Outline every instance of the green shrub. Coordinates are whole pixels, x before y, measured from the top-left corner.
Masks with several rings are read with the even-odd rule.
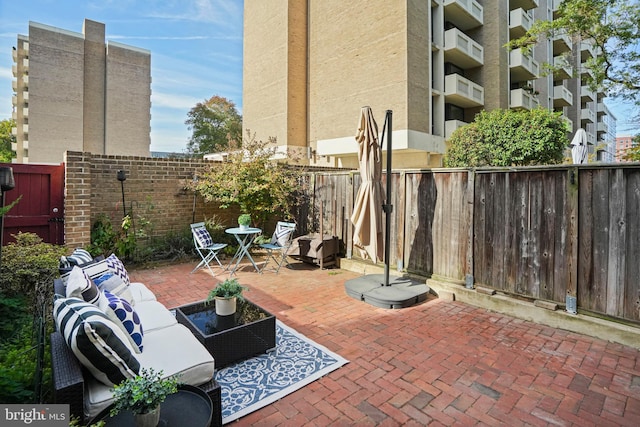
[[[473,122],[458,129],[452,134],[444,161],[446,167],[467,167],[496,166],[500,167],[555,164],[562,163],[567,145],[567,122],[561,118],[561,113],[551,112],[545,109],[539,108],[531,111],[521,111],[496,109],[490,112],[483,111],[478,114]]]
[[[66,254],[66,247],[44,243],[40,237],[33,233],[18,233],[15,237],[16,241],[4,246],[2,250],[2,264],[0,268],[0,281],[3,285],[2,289],[5,297],[9,298],[17,296],[23,296],[27,298],[27,305],[33,303],[37,286],[42,283],[52,284],[53,278],[57,277],[60,257]]]

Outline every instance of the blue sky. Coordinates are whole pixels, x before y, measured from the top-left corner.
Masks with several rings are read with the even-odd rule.
[[[17,34],[28,35],[28,24],[32,21],[80,33],[85,18],[104,23],[106,27],[106,39],[151,51],[152,102],[151,151],[183,152],[190,134],[185,123],[188,112],[195,104],[216,95],[222,96],[235,103],[238,110],[242,114],[242,44],[243,0],[105,0],[76,1],[62,0],[0,0],[0,120],[11,117],[12,46],[16,46]]]

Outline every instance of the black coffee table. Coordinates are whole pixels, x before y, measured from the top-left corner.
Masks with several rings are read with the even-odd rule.
[[[198,426],[207,427],[212,425],[213,405],[211,400],[205,392],[197,387],[186,385],[181,385],[177,393],[169,395],[160,407],[160,420],[158,426],[169,427]],[[90,425],[99,421],[104,421],[106,426],[135,426],[135,422],[133,414],[129,411],[122,411],[112,417],[110,415],[111,406],[104,410],[89,423]],[[214,421],[213,425],[219,424]]]
[[[276,347],[276,339],[275,316],[249,301],[237,301],[237,310],[234,315],[220,316],[216,315],[214,302],[207,303],[203,301],[176,308],[176,317],[178,322],[188,327],[194,335],[207,349],[214,358],[216,369],[222,368],[234,363],[268,351]]]

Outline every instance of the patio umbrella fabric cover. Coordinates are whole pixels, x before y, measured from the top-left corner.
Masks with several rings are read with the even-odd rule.
[[[362,181],[355,200],[353,213],[350,219],[355,226],[353,244],[360,250],[362,258],[368,257],[375,262],[382,259],[382,220],[381,216],[382,206],[381,159],[381,149],[378,143],[378,128],[370,107],[362,107],[360,114],[357,132],[355,137],[359,147],[358,151],[359,169]]]
[[[587,143],[587,137],[586,133],[584,129],[581,128],[576,131],[576,133],[570,144],[572,146],[571,151],[572,156],[572,160],[574,164],[579,164],[586,163],[588,150]]]

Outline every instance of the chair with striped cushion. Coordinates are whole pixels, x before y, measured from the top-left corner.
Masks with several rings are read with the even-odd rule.
[[[190,224],[196,250],[203,260],[193,269],[191,273],[206,265],[213,276],[214,273],[210,266],[210,262],[214,260],[218,263],[221,268],[224,268],[217,255],[220,251],[228,245],[224,243],[215,243],[205,226],[205,222],[198,222],[200,223]]]
[[[264,272],[271,259],[277,264],[269,269],[275,271],[277,275],[282,265],[286,263],[288,266],[287,254],[291,246],[296,227],[296,223],[291,223],[279,221],[277,224],[270,243],[260,245],[261,248],[266,249],[267,253],[267,257],[264,265],[260,273]]]

